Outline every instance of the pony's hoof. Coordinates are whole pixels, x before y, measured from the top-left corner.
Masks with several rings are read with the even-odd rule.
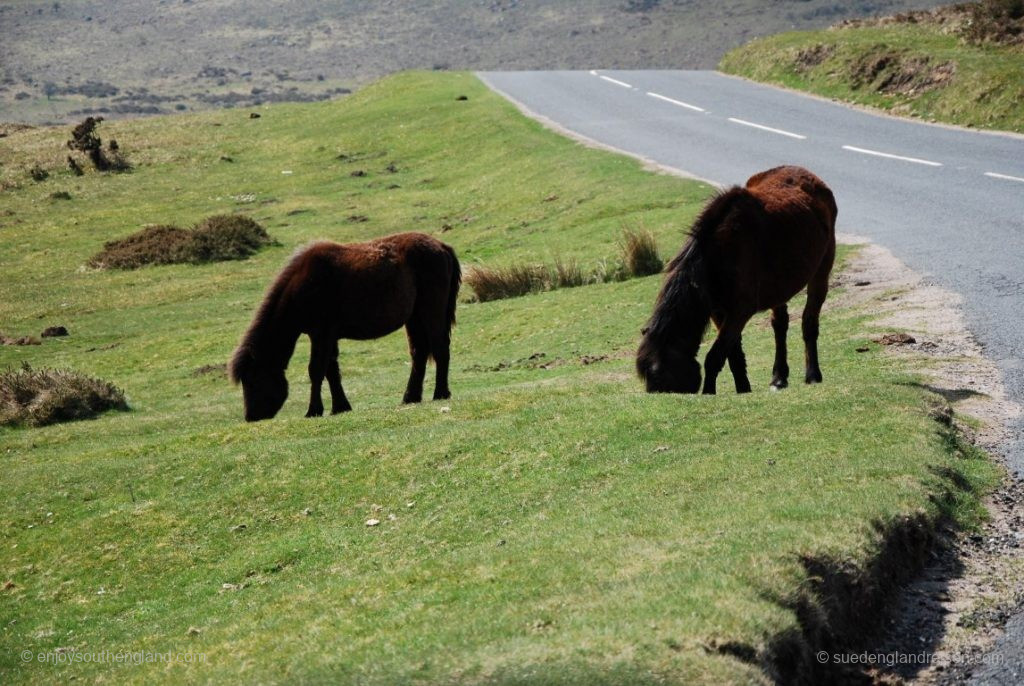
[[[805,378],[805,383],[812,384],[821,383],[823,380],[822,374],[819,372],[814,373],[808,373]]]
[[[352,411],[351,405],[346,405],[341,407],[336,408],[332,408],[331,414],[334,415]]]
[[[776,379],[771,382],[770,386],[770,390],[774,391],[778,391],[788,387],[788,381],[780,379]]]
[[[322,417],[323,413],[323,409],[317,410],[309,409],[305,415],[306,418]]]
[[[420,403],[422,399],[421,397],[404,396],[402,400],[403,404],[413,404]]]
[[[446,400],[451,398],[451,393],[446,391],[442,393],[435,393],[433,397],[433,401],[442,400]]]

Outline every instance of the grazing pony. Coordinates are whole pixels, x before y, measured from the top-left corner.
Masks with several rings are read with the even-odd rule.
[[[366,340],[382,337],[405,325],[413,364],[403,402],[410,403],[421,401],[427,359],[432,356],[436,365],[435,400],[450,398],[448,383],[450,331],[455,322],[456,300],[461,280],[460,266],[452,247],[422,233],[402,233],[364,243],[342,244],[317,241],[296,254],[274,281],[229,364],[230,379],[243,386],[246,422],[272,418],[282,407],[289,393],[285,372],[299,336],[307,333],[311,342],[309,373],[312,393],[306,417],[322,416],[321,384],[326,375],[332,398],[332,414],[352,410],[342,387],[338,358],[338,339]]]
[[[831,190],[816,176],[802,167],[782,166],[752,176],[743,188],[735,186],[713,197],[697,219],[681,252],[672,260],[637,353],[636,368],[648,392],[697,393],[701,384],[701,368],[695,358],[710,319],[719,332],[704,361],[704,394],[715,394],[717,376],[728,359],[738,393],[751,391],[740,336],[745,325],[756,312],[770,309],[776,347],[771,387],[778,390],[787,386],[789,371],[786,352],[786,337],[789,320],[787,302],[806,286],[807,298],[801,321],[805,351],[805,382],[822,382],[817,353],[820,310],[825,300],[835,253],[835,226],[837,207]]]

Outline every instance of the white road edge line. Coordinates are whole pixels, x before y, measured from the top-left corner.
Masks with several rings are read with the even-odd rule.
[[[943,166],[942,163],[916,158],[901,156],[852,146],[846,145],[842,145],[843,149],[864,154],[915,163],[930,166],[938,167]]]
[[[1024,178],[1013,176],[992,172],[985,172],[984,175],[988,177],[999,179],[1015,181],[1024,183]]]
[[[589,72],[591,75],[598,76],[598,74],[597,70],[590,70]]]
[[[647,92],[646,94],[651,97],[691,110],[698,112],[706,112],[706,110],[700,107],[677,100],[652,92]]]
[[[603,75],[597,75],[602,79],[609,82],[619,86],[632,89],[633,86],[625,82]]]
[[[774,128],[739,119],[731,117],[727,120],[734,123],[758,129],[801,140],[806,139],[806,136],[779,129]]]

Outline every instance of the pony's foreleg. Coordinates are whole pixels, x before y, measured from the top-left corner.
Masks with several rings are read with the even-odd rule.
[[[802,331],[805,348],[805,383],[820,383],[823,379],[819,364],[817,347],[820,313],[828,291],[828,283],[834,256],[830,254],[819,269],[808,285],[807,294],[807,301],[802,316]]]
[[[707,355],[704,363],[705,375],[703,389],[703,394],[716,394],[716,379],[724,366],[727,358],[733,355],[733,350],[740,344],[742,331],[749,317],[749,316],[727,318],[723,323],[718,334]],[[749,381],[746,387],[749,391]],[[746,376],[744,370],[743,377]]]
[[[772,373],[771,388],[776,389],[781,389],[788,386],[789,368],[787,358],[787,334],[789,322],[788,308],[786,303],[772,309],[771,322],[775,340],[775,358]]]
[[[331,414],[337,414],[343,412],[351,411],[352,408],[345,394],[342,386],[340,370],[338,359],[338,345],[336,340],[331,342],[329,350],[327,354],[326,371],[326,376],[330,389],[332,400],[332,407]]]
[[[326,343],[318,336],[311,336],[311,351],[308,369],[311,385],[310,403],[305,417],[317,417],[322,416],[324,410],[321,395],[321,389],[326,369]]]
[[[734,379],[735,387],[737,393],[747,393],[751,392],[751,387],[747,373],[747,369],[745,355],[742,348],[742,338],[740,335],[728,356],[729,367]]]
[[[429,342],[419,326],[410,322],[406,326],[412,364],[409,380],[403,398],[403,403],[417,403],[421,401],[426,365],[430,353]]]

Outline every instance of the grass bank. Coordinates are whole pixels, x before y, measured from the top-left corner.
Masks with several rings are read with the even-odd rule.
[[[880,19],[848,22],[823,30],[785,33],[753,41],[726,54],[718,66],[724,72],[921,119],[973,127],[1024,132],[1024,44],[1019,33],[1024,25],[1024,9],[1014,16],[1013,7],[1024,8],[1018,0],[989,0],[982,2],[903,14]]]
[[[29,347],[0,347],[0,365],[69,366],[125,388],[132,411],[38,429],[0,429],[0,574],[0,681],[38,684],[71,678],[125,682],[342,681],[361,683],[671,683],[758,681],[799,662],[814,632],[842,631],[845,618],[825,610],[844,585],[822,571],[840,569],[855,580],[896,545],[901,556],[914,551],[897,535],[909,520],[924,534],[942,518],[970,527],[982,514],[977,495],[996,477],[990,462],[956,445],[924,411],[924,398],[878,350],[858,354],[871,328],[864,312],[832,307],[821,325],[824,385],[767,393],[773,344],[765,318],[752,322],[744,336],[755,392],[706,398],[646,395],[632,373],[632,353],[661,281],[660,275],[461,306],[452,346],[452,401],[400,407],[408,360],[401,333],[373,342],[342,342],[341,365],[354,413],[316,420],[303,419],[308,343],[302,342],[289,370],[293,396],[277,419],[249,426],[241,421],[241,397],[216,366],[228,358],[270,279],[295,248],[314,238],[363,239],[402,230],[428,231],[457,247],[463,264],[571,259],[587,266],[615,252],[622,225],[644,224],[670,254],[711,189],[698,183],[646,172],[633,160],[581,147],[530,122],[468,74],[413,74],[392,77],[340,102],[263,107],[257,120],[240,110],[105,124],[136,167],[130,174],[73,176],[63,170],[65,130],[34,130],[11,135],[0,150],[3,208],[0,220],[3,330],[29,334],[44,325],[65,325],[72,335]],[[82,268],[104,242],[128,235],[145,223],[188,225],[204,215],[250,213],[279,241],[243,261],[108,271]],[[203,654],[203,662],[129,664],[23,662],[22,653],[51,654],[132,651]],[[34,163],[52,172],[40,183],[25,176]],[[809,614],[838,624],[809,625]]]

